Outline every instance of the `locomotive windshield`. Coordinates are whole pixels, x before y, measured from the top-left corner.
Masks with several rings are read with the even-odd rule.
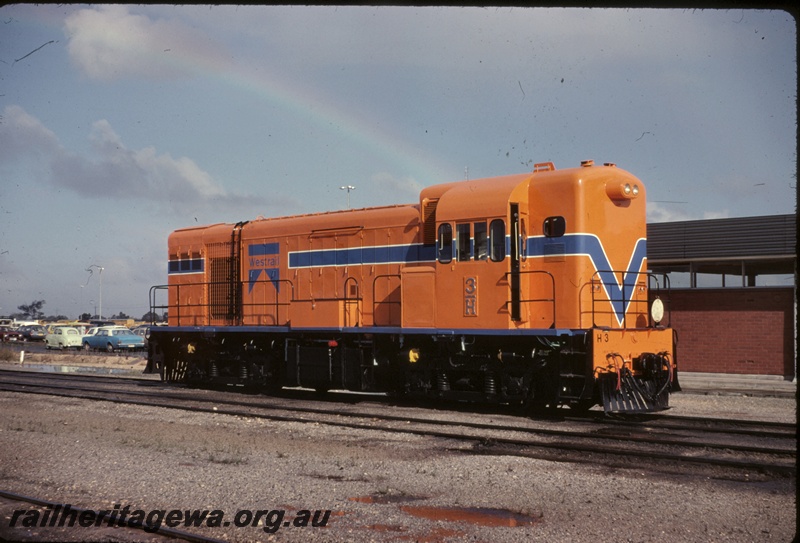
[[[503,220],[499,219],[496,219],[491,222],[490,230],[491,253],[490,257],[492,261],[499,262],[505,259],[505,224]]]
[[[440,263],[449,263],[452,259],[452,226],[448,223],[442,223],[438,230],[438,245],[437,258]]]

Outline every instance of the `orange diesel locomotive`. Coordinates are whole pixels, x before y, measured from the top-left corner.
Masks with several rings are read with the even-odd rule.
[[[283,387],[364,391],[526,404],[538,409],[565,405],[582,410],[602,402],[606,411],[649,411],[667,408],[670,389],[678,386],[673,332],[664,322],[664,294],[646,266],[645,188],[639,179],[612,164],[597,166],[587,160],[578,168],[557,170],[552,163],[537,164],[531,173],[450,183],[424,188],[417,204],[350,210],[181,229],[169,235],[168,284],[150,289],[151,312],[168,312],[168,325],[151,328],[147,371],[161,373],[163,380]]]

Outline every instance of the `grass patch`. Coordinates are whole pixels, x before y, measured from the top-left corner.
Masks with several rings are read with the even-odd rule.
[[[14,361],[19,359],[19,353],[15,350],[7,346],[0,346],[0,360],[5,361]]]

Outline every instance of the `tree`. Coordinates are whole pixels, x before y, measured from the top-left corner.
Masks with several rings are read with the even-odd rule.
[[[25,318],[33,320],[37,320],[43,316],[42,307],[47,303],[43,300],[34,300],[31,304],[27,305],[21,305],[17,307],[22,313]]]
[[[38,318],[42,318],[46,321],[56,322],[57,321],[66,321],[70,320],[66,315],[60,314],[58,315],[41,316]]]
[[[141,320],[147,322],[157,322],[161,321],[161,319],[157,313],[153,312],[147,312],[147,313],[143,315]]]
[[[129,319],[130,317],[126,314],[124,312],[120,311],[117,315],[112,316],[111,319]]]

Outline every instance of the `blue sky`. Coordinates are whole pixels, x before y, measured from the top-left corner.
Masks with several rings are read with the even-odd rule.
[[[348,196],[338,187],[353,184],[352,207],[415,202],[420,188],[439,183],[529,171],[536,162],[552,161],[562,169],[586,160],[612,162],[642,178],[648,189],[648,221],[662,221],[794,213],[796,204],[796,22],[784,11],[613,9],[407,7],[22,5],[0,7],[0,315],[16,312],[19,305],[45,299],[45,314],[95,312],[101,292],[97,266],[102,266],[102,311],[139,317],[147,311],[149,286],[166,283],[166,238],[172,230],[187,226],[346,208]]]

